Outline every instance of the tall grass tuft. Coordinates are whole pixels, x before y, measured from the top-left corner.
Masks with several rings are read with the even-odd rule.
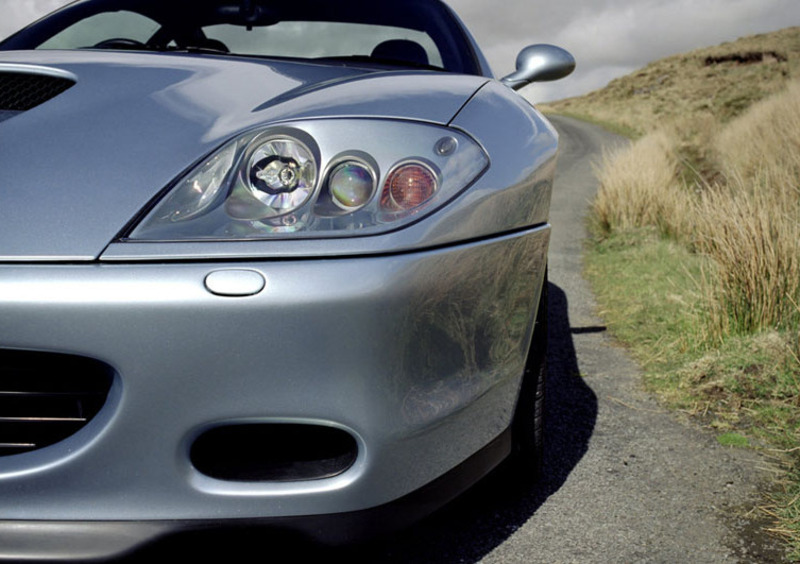
[[[713,332],[718,335],[751,333],[768,329],[789,329],[797,326],[797,309],[794,305],[800,296],[800,224],[797,205],[788,206],[778,190],[752,191],[746,182],[738,177],[727,187],[717,186],[705,191],[695,209],[695,220],[698,248],[712,258],[715,268],[714,276],[708,280],[712,300],[709,307],[709,316]]]
[[[641,138],[628,147],[605,155],[599,169],[600,188],[593,204],[593,216],[597,230],[604,234],[655,225],[664,235],[680,236],[686,228],[686,220],[690,201],[687,193],[677,181],[678,159],[675,150],[676,140],[665,130],[659,130]]]
[[[772,328],[796,330],[800,323],[797,304],[800,300],[800,82],[795,82],[784,92],[757,104],[721,132],[716,144],[723,184],[706,191],[697,206],[694,219],[700,248],[712,258],[717,266],[711,320],[719,333],[747,333]]]

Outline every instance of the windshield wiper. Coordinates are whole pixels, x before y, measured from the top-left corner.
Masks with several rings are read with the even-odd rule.
[[[190,46],[178,47],[170,47],[162,49],[162,51],[167,52],[206,54],[221,54],[228,55],[232,54],[228,50],[206,46]]]
[[[350,63],[370,63],[383,66],[388,66],[410,68],[443,72],[447,72],[447,69],[433,65],[401,59],[376,57],[363,55],[350,55],[348,56],[333,56],[316,58],[312,61],[319,62],[340,62],[345,64]]]

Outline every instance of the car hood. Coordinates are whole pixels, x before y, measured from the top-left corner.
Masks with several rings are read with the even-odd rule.
[[[151,200],[185,170],[239,132],[263,124],[300,118],[349,117],[405,118],[447,124],[475,91],[486,82],[486,78],[429,72],[379,72],[336,66],[230,58],[213,56],[81,51],[0,52],[0,72],[20,72],[66,77],[76,84],[33,109],[15,114],[0,111],[0,261],[93,260]]]

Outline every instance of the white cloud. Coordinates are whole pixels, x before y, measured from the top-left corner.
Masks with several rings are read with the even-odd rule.
[[[66,4],[69,0],[0,0],[0,39],[4,38],[14,32],[26,25],[36,20],[59,7]]]

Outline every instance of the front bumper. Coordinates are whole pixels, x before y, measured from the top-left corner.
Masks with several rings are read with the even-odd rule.
[[[338,545],[363,541],[402,528],[431,513],[458,495],[498,465],[511,452],[511,433],[510,428],[480,451],[449,472],[410,494],[382,506],[354,512],[307,516],[217,520],[209,519],[147,521],[0,521],[0,560],[82,561],[115,558],[165,537],[183,536],[183,543],[200,541],[199,553],[219,542],[225,545],[240,541],[236,534],[257,530],[260,546],[266,541],[272,547],[276,541],[286,545],[296,542],[312,542],[318,545]]]
[[[499,438],[511,422],[544,274],[549,225],[501,237],[429,251],[395,255],[339,259],[177,264],[0,265],[0,348],[67,353],[96,359],[110,365],[116,372],[109,399],[96,418],[71,438],[35,452],[0,458],[0,520],[6,530],[25,530],[25,538],[71,522],[149,523],[145,537],[163,533],[157,522],[195,520],[284,519],[357,512],[396,501],[441,477]],[[202,474],[192,465],[188,454],[195,439],[210,428],[233,423],[299,423],[333,427],[351,434],[359,447],[355,463],[342,474],[321,480],[269,482],[225,481]],[[258,272],[266,282],[263,291],[251,296],[220,296],[208,291],[205,281],[209,273],[230,270]]]

